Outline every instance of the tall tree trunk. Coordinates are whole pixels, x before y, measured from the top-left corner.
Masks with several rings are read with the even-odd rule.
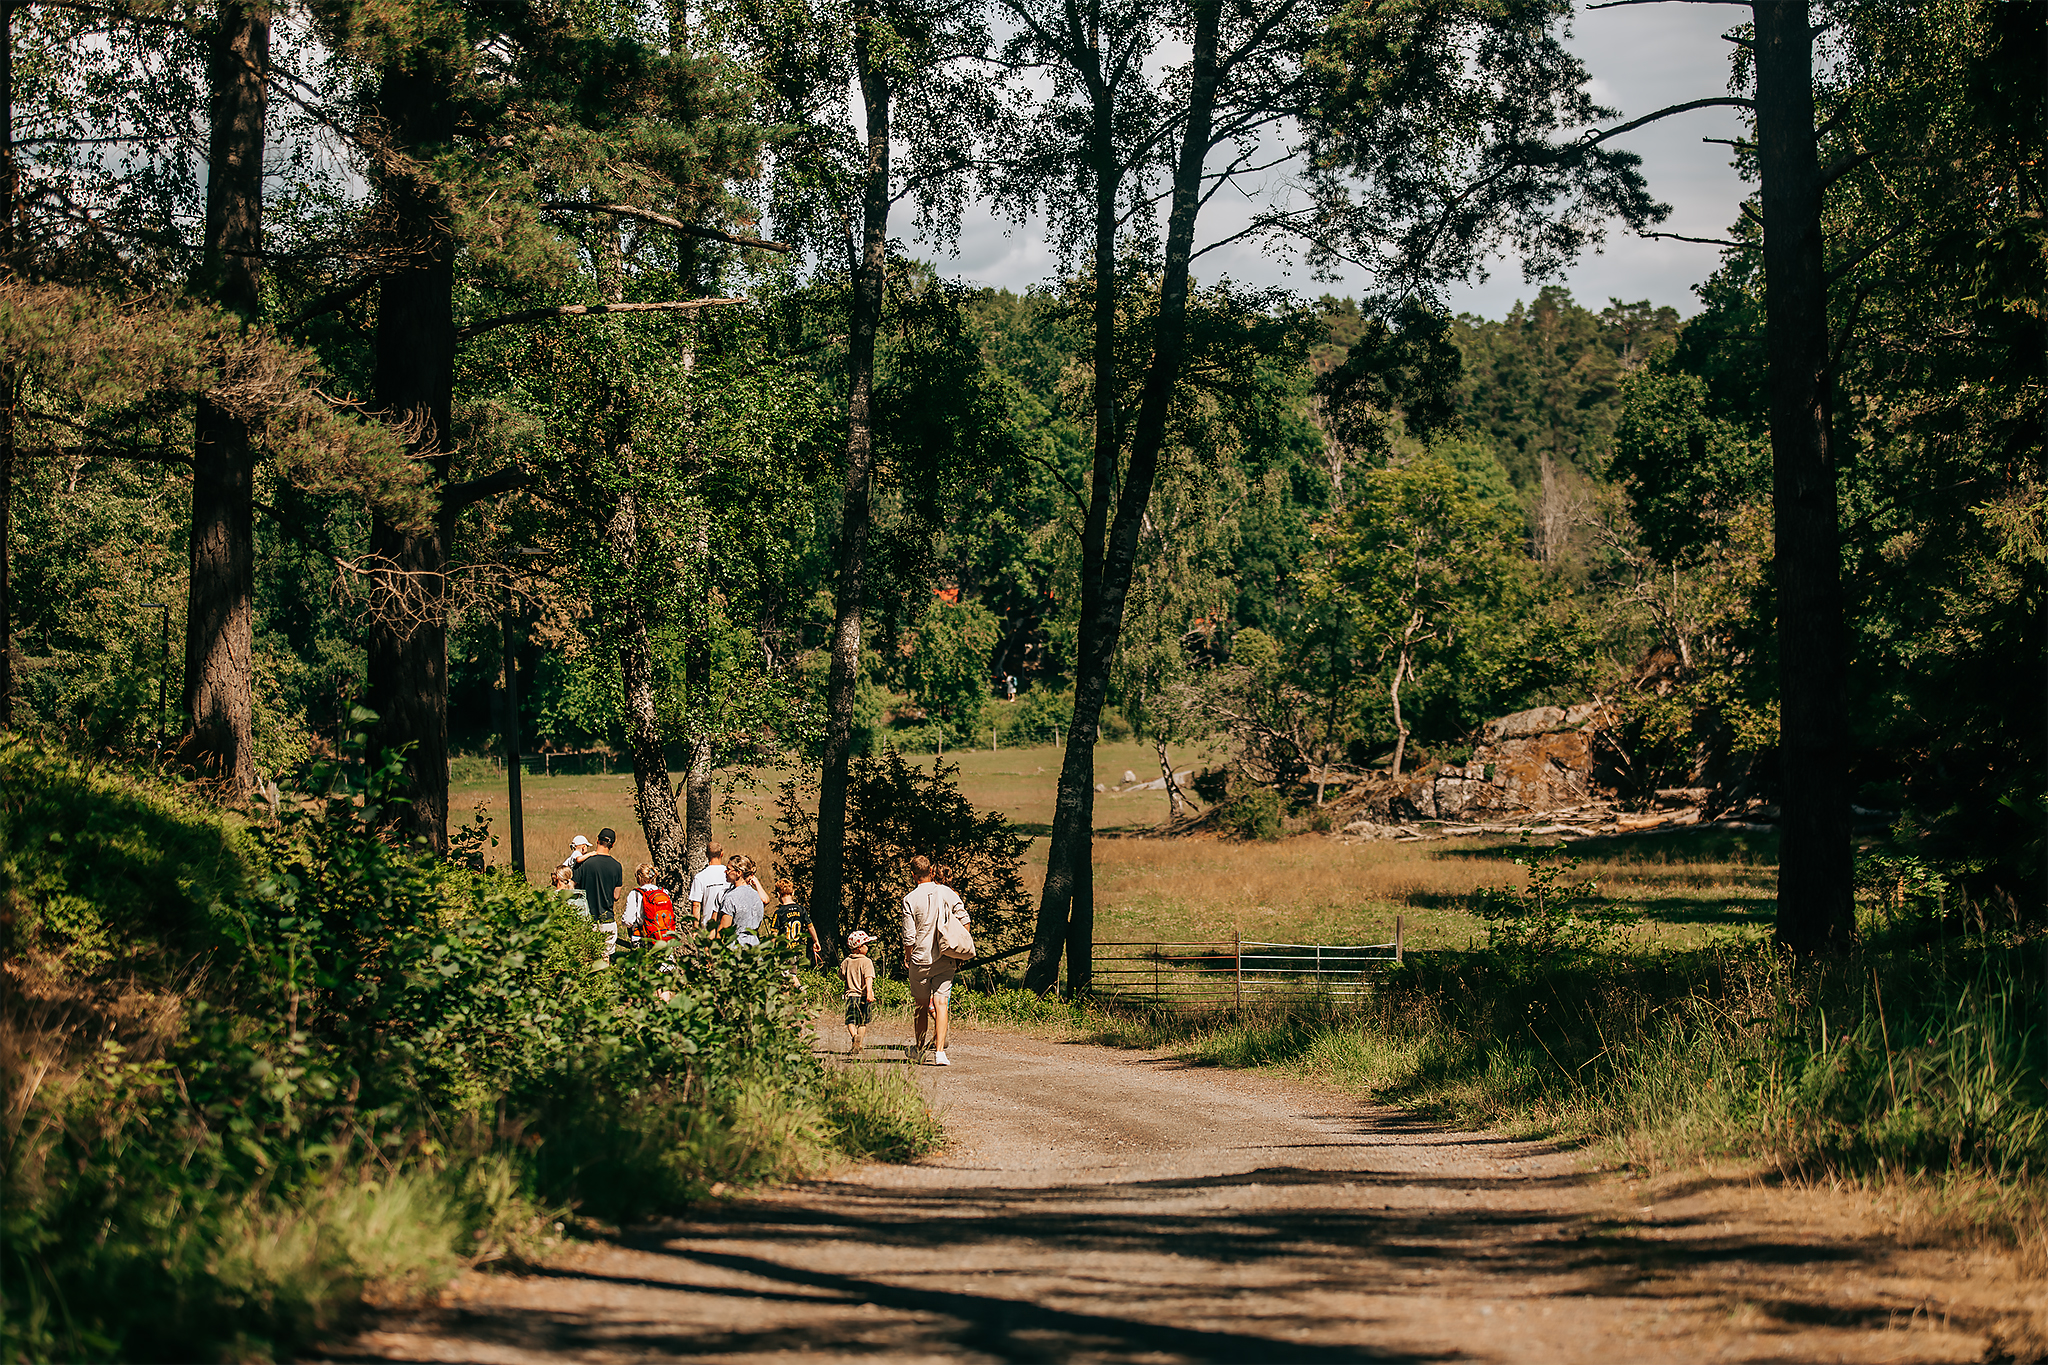
[[[1027,988],[1043,993],[1057,982],[1062,954],[1068,958],[1071,989],[1091,976],[1093,750],[1107,676],[1091,674],[1085,663],[1093,640],[1089,626],[1100,618],[1103,543],[1115,494],[1121,439],[1116,383],[1117,224],[1122,168],[1114,143],[1115,93],[1101,68],[1097,31],[1090,27],[1089,82],[1092,104],[1090,156],[1095,183],[1094,300],[1091,357],[1094,442],[1089,499],[1082,534],[1081,594],[1075,707],[1056,791],[1055,816],[1048,847],[1048,866],[1024,980]]]
[[[712,742],[706,719],[711,700],[711,598],[709,500],[706,496],[694,520],[689,543],[690,569],[687,578],[684,608],[684,650],[685,690],[688,719],[685,789],[687,865],[693,877],[708,865],[712,806]],[[706,479],[695,436],[694,394],[685,398],[686,459],[701,494]],[[684,355],[685,372],[694,383],[694,340]]]
[[[1804,0],[1770,0],[1752,5],[1756,37],[1756,116],[1764,237],[1781,711],[1781,819],[1776,938],[1786,948],[1799,954],[1844,951],[1854,937],[1852,832],[1846,778],[1846,644],[1829,397],[1827,295],[1821,232],[1822,193],[1812,87],[1812,29]]]
[[[15,417],[17,378],[13,363],[0,363],[0,732],[13,727],[14,659],[12,640],[11,567],[11,506],[16,458]]]
[[[868,158],[863,187],[863,229],[859,259],[855,262],[849,350],[849,424],[837,570],[835,623],[827,688],[827,709],[811,905],[820,939],[837,943],[841,924],[851,725],[863,629],[866,551],[870,525],[873,457],[872,406],[875,347],[886,280],[890,171],[891,90],[872,44],[871,15],[864,7],[857,12],[854,45],[868,133]]]
[[[447,542],[460,508],[444,505],[432,528],[420,531],[397,526],[381,515],[373,515],[369,550],[383,580],[369,629],[367,705],[379,716],[373,741],[380,754],[404,747],[403,780],[413,802],[400,826],[438,851],[445,851],[448,796],[446,601]],[[403,431],[410,455],[429,466],[436,486],[446,484],[451,458],[449,442],[455,333],[453,318],[454,245],[451,221],[438,189],[421,171],[402,166],[386,169],[381,193],[408,257],[380,283],[373,388],[383,416]],[[454,136],[453,109],[435,66],[439,53],[414,54],[421,67],[391,65],[383,71],[377,109],[399,150],[422,164]]]
[[[692,566],[685,610],[685,682],[689,721],[685,783],[686,794],[687,864],[693,876],[708,864],[711,835],[713,748],[705,714],[710,704],[711,678],[711,624],[710,619],[709,526],[700,512],[690,540]]]
[[[11,552],[11,507],[17,450],[16,419],[18,376],[12,359],[0,360],[0,730],[12,729],[15,686],[14,652],[12,647]],[[10,279],[15,271],[18,176],[12,128],[12,23],[16,0],[0,0],[0,268]]]
[[[643,589],[640,559],[641,537],[636,496],[629,485],[619,496],[607,526],[607,544],[622,569],[623,588],[613,609],[621,638],[621,671],[636,786],[636,812],[663,885],[674,888],[686,887],[692,873],[691,852],[670,779],[665,745],[659,722],[648,594]]]
[[[183,708],[190,727],[181,746],[181,760],[237,797],[254,791],[253,716],[253,489],[256,453],[247,421],[203,397],[196,403]],[[209,56],[211,95],[205,258],[201,285],[216,301],[248,323],[259,315],[269,20],[269,0],[222,0]]]
[[[1084,537],[1083,596],[1077,643],[1075,712],[1058,790],[1044,887],[1025,984],[1043,993],[1057,977],[1059,947],[1064,939],[1070,991],[1086,992],[1092,980],[1092,841],[1093,749],[1167,421],[1184,360],[1189,271],[1217,90],[1220,0],[1200,0],[1195,15],[1186,121],[1176,166],[1152,352],[1120,487],[1116,481],[1117,433],[1113,403],[1103,403],[1114,377],[1116,187],[1103,185],[1102,167],[1110,164],[1107,93],[1096,78],[1095,153],[1097,160],[1096,321],[1095,343],[1097,432],[1088,529]],[[1114,515],[1091,574],[1091,547],[1097,543],[1098,511],[1107,512],[1113,489]]]

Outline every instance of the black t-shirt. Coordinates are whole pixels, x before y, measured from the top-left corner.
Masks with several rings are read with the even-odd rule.
[[[617,859],[605,853],[599,852],[586,857],[577,866],[573,875],[573,885],[586,893],[586,900],[593,918],[601,924],[618,918],[614,897],[624,880],[623,868]]]
[[[801,927],[800,937],[808,939],[811,928],[811,919],[807,906],[800,902],[777,905],[774,909],[773,932],[778,936],[786,936],[792,928]]]

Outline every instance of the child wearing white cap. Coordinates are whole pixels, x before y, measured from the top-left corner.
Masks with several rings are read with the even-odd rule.
[[[591,841],[584,836],[579,834],[572,837],[570,844],[570,851],[559,866],[565,867],[574,867],[593,851]]]
[[[845,1022],[849,1036],[849,1055],[857,1055],[862,1051],[875,997],[876,966],[868,955],[867,945],[873,940],[865,932],[856,930],[847,939],[849,954],[843,961],[840,968],[846,994]]]

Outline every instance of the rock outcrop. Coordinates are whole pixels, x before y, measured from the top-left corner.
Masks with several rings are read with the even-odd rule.
[[[1480,728],[1471,760],[1398,782],[1375,783],[1364,790],[1360,814],[1368,822],[1445,821],[1484,821],[1508,815],[1578,807],[1611,795],[1597,779],[1599,734],[1604,712],[1598,703],[1586,702],[1564,707],[1540,707],[1491,720]]]

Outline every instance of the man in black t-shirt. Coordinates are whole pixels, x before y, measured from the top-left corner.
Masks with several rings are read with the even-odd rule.
[[[573,885],[584,893],[593,918],[600,924],[615,922],[618,917],[616,894],[624,881],[624,868],[611,853],[617,837],[614,829],[601,829],[598,839],[598,851],[585,857],[575,868]]]

